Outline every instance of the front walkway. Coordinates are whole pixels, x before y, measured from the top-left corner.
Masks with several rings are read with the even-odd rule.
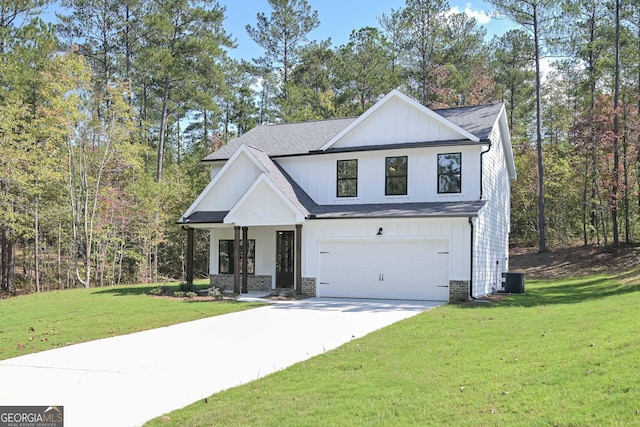
[[[65,427],[104,426],[112,427],[141,425],[148,420],[228,388],[243,384],[335,348],[354,338],[359,338],[375,330],[443,304],[442,302],[361,300],[311,298],[306,300],[277,302],[269,306],[81,344],[0,361],[0,406],[13,405],[64,406]],[[247,298],[259,296],[251,294]]]

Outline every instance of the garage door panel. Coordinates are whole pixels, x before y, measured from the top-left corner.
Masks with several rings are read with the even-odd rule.
[[[356,241],[338,240],[321,243],[319,296],[334,297],[401,299],[448,300],[448,241],[423,241],[411,240],[389,241]]]

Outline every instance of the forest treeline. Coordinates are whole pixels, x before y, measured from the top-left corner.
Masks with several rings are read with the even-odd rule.
[[[508,33],[488,39],[485,28],[464,13],[454,13],[446,0],[406,0],[404,7],[380,15],[377,26],[353,29],[346,43],[336,46],[330,40],[308,40],[308,33],[322,24],[310,0],[268,0],[271,9],[247,19],[246,31],[265,53],[259,58],[233,59],[234,37],[224,27],[225,9],[215,2],[194,0],[62,0],[63,10],[51,24],[42,19],[47,0],[0,0],[0,291],[31,291],[155,281],[183,277],[186,234],[175,222],[209,181],[209,171],[198,163],[202,157],[238,135],[263,124],[359,115],[395,87],[432,109],[501,101],[506,104],[519,177],[512,189],[512,242],[522,244],[578,242],[611,246],[640,239],[640,64],[640,1],[601,2],[594,0],[493,0],[495,8],[515,25]],[[206,232],[196,233],[196,272],[206,276],[209,244]],[[541,58],[554,56],[553,68],[542,75]]]

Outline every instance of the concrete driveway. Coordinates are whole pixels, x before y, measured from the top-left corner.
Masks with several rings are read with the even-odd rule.
[[[104,426],[135,426],[162,414],[185,406],[219,391],[251,381],[337,347],[355,338],[361,337],[375,330],[443,304],[443,302],[360,300],[312,298],[293,302],[278,302],[266,307],[204,319],[118,337],[109,338],[0,361],[0,406],[11,405],[64,406],[65,427]]]

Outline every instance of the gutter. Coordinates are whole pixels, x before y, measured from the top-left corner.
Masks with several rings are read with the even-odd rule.
[[[483,156],[488,153],[491,149],[492,145],[491,140],[487,139],[488,140],[484,140],[481,142],[487,142],[488,144],[488,148],[484,151],[481,152],[480,157],[480,200],[483,200]]]

